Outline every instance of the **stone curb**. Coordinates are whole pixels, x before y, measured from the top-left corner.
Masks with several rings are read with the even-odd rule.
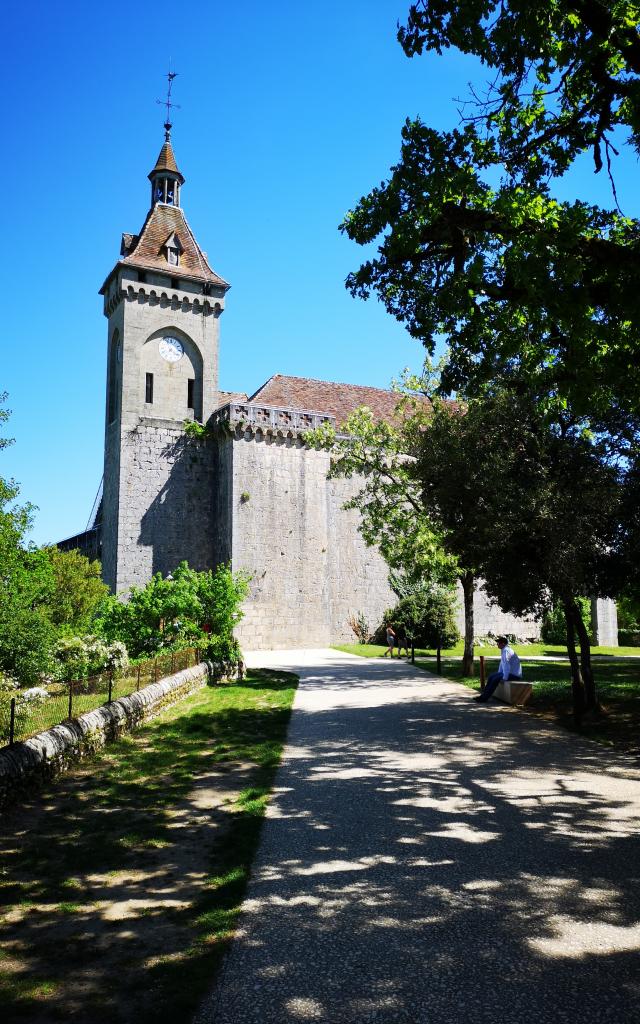
[[[0,809],[18,801],[42,783],[59,775],[75,762],[95,752],[126,733],[135,729],[201,687],[237,674],[238,666],[200,663],[126,696],[120,698],[0,751]]]

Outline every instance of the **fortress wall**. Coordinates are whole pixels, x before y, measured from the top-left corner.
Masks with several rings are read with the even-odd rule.
[[[143,586],[155,572],[167,573],[174,570],[181,560],[187,560],[192,568],[200,571],[214,565],[214,483],[216,468],[212,442],[187,438],[181,424],[169,421],[141,418],[135,428],[122,430],[119,491],[119,517],[117,541],[117,592],[126,591],[133,585]]]
[[[490,633],[494,635],[507,634],[513,634],[520,639],[538,639],[540,634],[540,623],[532,617],[520,617],[504,612],[498,605],[492,604],[484,590],[480,588],[474,593],[474,633],[476,637],[485,636]],[[457,613],[457,623],[462,636],[464,633],[464,616],[462,586],[458,584],[459,607]]]
[[[354,639],[347,621],[350,612],[363,612],[371,625],[376,625],[385,608],[394,602],[387,581],[387,566],[376,550],[367,548],[357,530],[357,512],[346,512],[340,507],[357,485],[352,481],[327,481],[329,454],[306,449],[300,440],[248,432],[233,441],[232,525],[233,569],[246,569],[254,574],[243,620],[237,632],[241,643],[247,649],[263,649],[273,647],[320,646]]]

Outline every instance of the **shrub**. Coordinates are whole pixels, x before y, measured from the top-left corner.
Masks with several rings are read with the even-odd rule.
[[[455,619],[456,595],[450,589],[440,587],[418,589],[415,593],[401,599],[396,606],[385,613],[382,630],[386,622],[392,623],[396,632],[404,632],[409,644],[433,649],[439,647],[446,648],[454,646],[460,638]]]
[[[618,629],[618,643],[622,646],[640,647],[640,628],[635,629]]]
[[[242,654],[239,643],[233,636],[224,638],[220,637],[212,636],[206,644],[200,648],[201,655],[205,660],[236,663],[242,659]]]
[[[566,633],[566,619],[561,603],[555,602],[544,613],[541,625],[541,638],[543,642],[555,645],[565,645],[567,640]],[[588,631],[591,632],[591,604],[589,598],[578,598],[577,601],[584,621]]]
[[[348,623],[352,631],[360,644],[368,644],[372,637],[372,634],[363,612],[349,614]]]
[[[241,604],[248,590],[248,577],[241,573],[233,573],[228,566],[219,566],[215,571],[195,572],[183,561],[173,573],[164,578],[160,573],[155,574],[144,588],[132,587],[127,603],[110,596],[104,604],[97,625],[102,636],[111,641],[122,640],[133,657],[154,655],[159,652],[193,646],[206,649],[214,637],[229,642],[233,639],[233,630],[242,617]]]
[[[117,671],[127,667],[129,660],[125,645],[119,641],[108,643],[102,638],[91,635],[84,637],[61,637],[56,643],[54,654],[57,665],[56,675],[61,680],[81,680],[109,669]]]

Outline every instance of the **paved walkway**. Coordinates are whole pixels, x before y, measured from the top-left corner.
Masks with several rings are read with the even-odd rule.
[[[251,664],[291,669],[301,675],[288,741],[236,938],[216,989],[198,1017],[198,1024],[294,1024],[319,1021],[329,1024],[460,1024],[635,1023],[640,1017],[640,848],[640,771],[625,759],[508,707],[475,705],[468,689],[397,662],[365,659],[328,650],[259,653]]]

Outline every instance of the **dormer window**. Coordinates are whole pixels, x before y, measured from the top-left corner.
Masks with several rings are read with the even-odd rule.
[[[166,258],[169,265],[175,267],[179,266],[180,260],[180,256],[183,250],[177,233],[173,232],[167,239],[164,246]]]

